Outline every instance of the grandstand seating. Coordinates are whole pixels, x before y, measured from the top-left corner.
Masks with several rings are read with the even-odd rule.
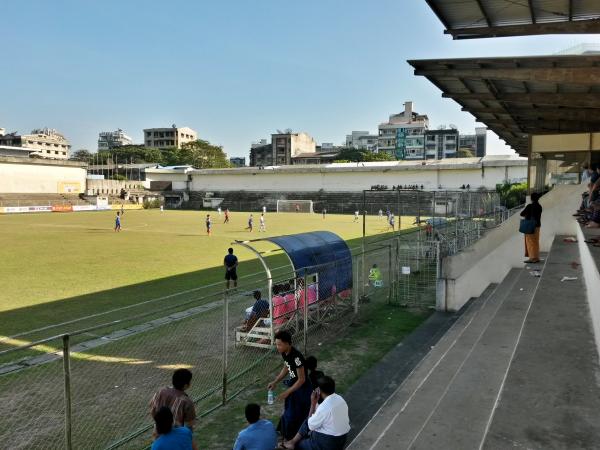
[[[91,203],[83,198],[80,198],[78,194],[51,194],[29,193],[0,193],[0,206],[35,206],[68,205],[87,205]]]

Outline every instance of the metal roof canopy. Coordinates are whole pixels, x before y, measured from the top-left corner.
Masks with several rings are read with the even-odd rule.
[[[337,292],[352,288],[352,256],[350,250],[345,241],[336,234],[328,231],[311,232],[258,239],[247,241],[236,241],[234,242],[251,250],[258,256],[270,280],[271,274],[268,265],[260,252],[250,244],[254,242],[267,241],[280,247],[288,257],[297,277],[317,273],[319,278],[319,292],[320,298],[329,298],[334,286]]]
[[[551,34],[569,34],[600,33],[600,3],[596,0],[425,0],[446,28],[445,33],[452,35],[453,39],[464,39]]]
[[[552,134],[600,131],[600,55],[553,55],[549,56],[417,60],[407,61],[415,68],[415,75],[425,76],[442,91],[442,97],[451,98],[462,106],[462,110],[470,113],[480,122],[484,124],[521,155],[527,156],[530,134]]]

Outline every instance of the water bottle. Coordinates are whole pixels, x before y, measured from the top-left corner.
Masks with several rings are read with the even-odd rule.
[[[272,390],[268,390],[268,392],[267,401],[268,405],[272,405],[274,402],[274,391]]]

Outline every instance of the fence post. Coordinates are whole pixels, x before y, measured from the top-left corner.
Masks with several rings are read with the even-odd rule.
[[[223,354],[222,377],[222,404],[225,405],[227,398],[227,382],[228,354],[227,350],[228,332],[228,294],[226,291],[223,300],[223,322],[224,326],[223,331]]]
[[[388,304],[391,304],[392,298],[392,289],[393,283],[392,281],[393,275],[392,258],[392,246],[391,242],[388,246],[388,280],[389,285],[388,292]],[[389,276],[391,274],[392,276]]]
[[[355,264],[353,264],[354,274],[353,287],[352,291],[354,307],[354,313],[357,314],[358,312],[358,306],[359,294],[358,290],[359,276],[359,258],[355,258]]]
[[[440,244],[439,240],[436,244],[436,308],[437,311],[446,311],[446,301],[445,282],[441,275],[441,259]]]
[[[308,350],[307,349],[307,337],[308,315],[308,297],[307,293],[308,289],[307,278],[307,273],[305,268],[304,272],[303,277],[304,290],[303,288],[303,306],[304,304],[303,311],[303,336],[304,354],[307,354]],[[318,285],[317,287],[317,293],[318,291]]]
[[[65,412],[65,448],[68,450],[72,450],[72,413],[71,390],[70,355],[70,350],[69,335],[63,335],[63,358],[64,380],[64,390]]]

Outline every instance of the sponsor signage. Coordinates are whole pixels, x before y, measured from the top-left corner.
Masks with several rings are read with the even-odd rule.
[[[95,205],[73,205],[72,209],[74,210],[72,211],[94,211],[97,209]]]
[[[17,213],[38,212],[52,212],[52,206],[20,206],[12,207],[4,207],[4,213]]]
[[[51,208],[52,212],[71,212],[74,210],[73,209],[72,205],[53,205]]]

